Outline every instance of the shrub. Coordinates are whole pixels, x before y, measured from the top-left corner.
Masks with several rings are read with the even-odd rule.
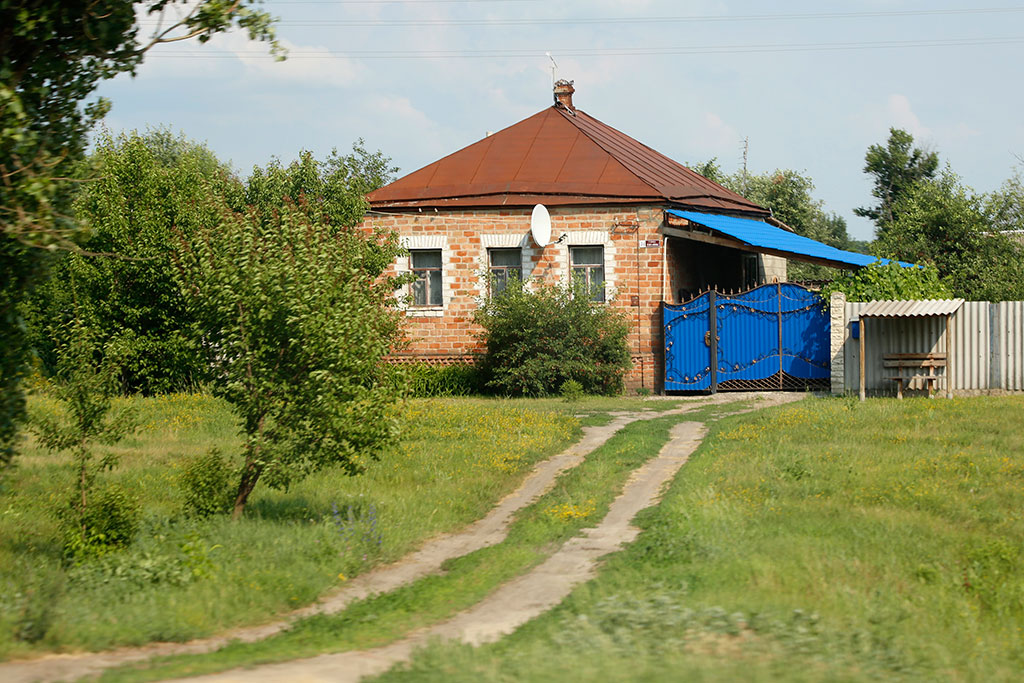
[[[112,446],[136,428],[136,417],[133,410],[123,406],[115,409],[112,397],[117,366],[106,349],[95,342],[95,332],[76,320],[69,328],[70,341],[59,349],[57,381],[52,388],[60,406],[57,412],[37,411],[31,415],[30,426],[44,448],[53,452],[69,452],[72,458],[73,490],[68,492],[68,507],[61,512],[65,556],[69,558],[92,554],[102,554],[109,548],[128,545],[137,530],[139,514],[138,501],[128,491],[116,485],[97,490],[96,483],[99,473],[113,468],[117,462],[117,454],[109,451],[101,456],[94,452],[96,445]]]
[[[404,388],[408,396],[420,398],[464,396],[481,393],[482,386],[479,369],[475,365],[462,364],[443,366],[420,363],[415,363],[402,366],[395,371],[400,386]]]
[[[77,499],[72,499],[61,518],[64,554],[68,559],[80,559],[85,557],[102,555],[112,550],[128,546],[138,531],[141,514],[141,508],[137,497],[120,485],[112,484],[93,492],[88,507],[82,508]]]
[[[187,513],[199,517],[205,517],[230,512],[234,501],[233,486],[236,474],[218,449],[212,449],[206,453],[186,459],[178,479],[178,483],[184,498],[184,506]]]
[[[580,400],[584,395],[583,386],[578,381],[569,379],[562,383],[560,391],[562,398],[567,402],[574,402]]]
[[[537,396],[556,394],[567,380],[577,381],[586,393],[611,395],[622,391],[624,375],[630,364],[627,342],[629,324],[624,314],[603,303],[593,301],[583,286],[570,287],[538,284],[533,292],[524,285],[514,286],[510,284],[501,294],[490,299],[477,310],[473,319],[484,329],[480,336],[487,349],[480,364],[488,386],[503,394]]]
[[[843,292],[850,301],[937,299],[945,299],[951,296],[949,288],[945,282],[939,278],[938,270],[932,266],[926,266],[919,268],[905,268],[892,261],[883,266],[879,261],[854,271],[846,271],[823,288],[822,295],[827,303],[832,292]]]

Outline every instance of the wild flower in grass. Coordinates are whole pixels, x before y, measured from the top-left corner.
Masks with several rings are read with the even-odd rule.
[[[595,512],[596,506],[594,499],[589,499],[580,505],[577,505],[569,503],[565,503],[549,507],[543,513],[551,519],[564,522],[576,519],[585,519]]]
[[[362,560],[366,561],[371,553],[379,551],[382,545],[382,535],[377,526],[377,512],[375,506],[371,503],[364,509],[357,508],[351,504],[346,506],[346,512],[343,516],[336,503],[332,502],[332,521],[342,541],[344,554],[357,555],[362,551]]]

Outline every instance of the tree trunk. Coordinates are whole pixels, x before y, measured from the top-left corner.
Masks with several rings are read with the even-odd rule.
[[[242,473],[232,513],[232,519],[237,520],[241,518],[248,498],[255,486],[262,472],[262,467],[249,460],[246,464],[245,468]]]
[[[80,497],[79,508],[79,524],[81,532],[81,537],[84,543],[87,533],[86,525],[87,493],[87,486],[88,482],[87,475],[87,459],[84,444],[80,444],[78,455],[80,465],[79,478]]]

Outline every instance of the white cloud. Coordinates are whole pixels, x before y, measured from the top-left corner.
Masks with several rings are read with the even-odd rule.
[[[919,139],[932,137],[932,131],[922,123],[912,108],[908,97],[901,94],[891,94],[888,99],[885,114],[886,112],[891,127],[900,128],[907,131]]]
[[[370,113],[376,116],[385,116],[395,121],[411,126],[416,129],[424,129],[434,125],[428,116],[413,105],[409,98],[402,96],[389,96],[376,94],[367,98],[367,102]]]
[[[280,44],[289,52],[289,58],[282,62],[269,57],[269,46],[252,42],[244,32],[234,31],[219,36],[215,39],[217,47],[233,53],[246,68],[247,72],[254,76],[292,84],[332,86],[336,87],[353,85],[361,80],[362,70],[359,63],[352,59],[333,53],[327,48],[315,45],[300,45],[286,39],[279,39]]]
[[[887,138],[889,128],[895,127],[905,130],[913,135],[917,143],[937,146],[941,149],[982,136],[981,131],[963,121],[925,125],[914,109],[908,96],[901,94],[893,94],[888,96],[884,105],[877,105],[869,108],[859,116],[855,117],[863,124],[870,138],[877,141]]]
[[[704,112],[697,135],[693,135],[694,142],[708,151],[713,151],[727,149],[731,152],[737,145],[741,139],[739,132],[732,126],[724,121],[719,115],[713,112]]]
[[[340,129],[354,129],[369,139],[390,138],[399,140],[393,148],[402,149],[413,158],[426,160],[419,165],[423,165],[455,150],[452,132],[441,126],[427,114],[416,107],[408,97],[397,95],[377,94],[368,95],[355,112],[344,114],[338,122]],[[354,116],[356,121],[373,121],[373,125],[348,125]],[[404,168],[403,174],[415,169]]]
[[[937,138],[943,142],[952,144],[964,141],[981,136],[981,131],[963,122],[960,122],[949,125],[937,126],[935,130]]]

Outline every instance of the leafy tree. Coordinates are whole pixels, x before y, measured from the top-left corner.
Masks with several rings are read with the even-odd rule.
[[[756,203],[771,210],[773,217],[789,226],[798,234],[841,249],[855,249],[864,247],[850,238],[845,221],[839,214],[825,212],[823,201],[813,198],[814,184],[810,177],[789,169],[780,169],[760,174],[751,174],[738,171],[733,174],[725,174],[717,163],[716,158],[706,162],[692,166],[693,170]],[[792,279],[819,279],[833,276],[835,269],[797,262],[789,262],[789,274]]]
[[[161,129],[142,135],[131,133],[114,137],[104,133],[78,174],[91,180],[83,184],[73,203],[75,220],[87,232],[79,242],[82,251],[65,253],[54,266],[50,278],[40,286],[27,310],[33,346],[50,372],[53,368],[55,347],[63,342],[64,322],[73,314],[85,319],[102,344],[115,346],[120,360],[120,383],[122,390],[147,394],[186,389],[202,380],[205,366],[172,265],[173,230],[189,234],[219,218],[204,197],[209,192],[241,207],[243,186],[208,148]]]
[[[323,217],[332,225],[354,225],[363,219],[366,207],[363,197],[368,193],[390,182],[399,168],[391,166],[391,160],[379,151],[372,153],[366,150],[364,140],[360,139],[353,144],[351,153],[342,156],[335,148],[325,161],[317,161],[310,151],[301,151],[297,160],[285,168],[277,158],[264,168],[255,167],[247,182],[245,198],[247,204],[260,207],[261,213],[268,216],[289,201],[305,198],[304,208]]]
[[[725,186],[731,180],[729,175],[725,173],[718,161],[717,156],[711,159],[703,162],[691,163],[686,163],[689,168],[700,175],[714,182]]]
[[[38,411],[32,416],[32,428],[44,447],[55,452],[69,451],[74,461],[74,491],[64,515],[65,529],[65,550],[69,556],[100,552],[109,547],[126,545],[131,539],[137,523],[136,505],[125,491],[109,487],[97,492],[96,477],[100,472],[116,465],[116,456],[111,452],[97,459],[95,445],[114,445],[135,428],[135,415],[128,409],[112,410],[112,396],[115,391],[116,365],[111,356],[97,343],[91,330],[78,319],[72,323],[67,343],[60,349],[57,382],[54,390],[63,410],[56,414]]]
[[[1019,233],[1024,230],[1024,182],[1019,172],[1004,182],[1000,189],[992,193],[987,197],[984,209],[993,230],[1006,233],[1013,232]]]
[[[265,215],[254,208],[240,214],[223,207],[220,220],[189,241],[182,235],[178,264],[180,281],[210,357],[213,393],[231,403],[238,415],[245,438],[243,463],[232,515],[238,519],[259,480],[280,488],[309,472],[334,464],[353,474],[363,470],[363,458],[374,457],[396,435],[396,423],[391,410],[396,390],[388,380],[382,358],[399,338],[401,316],[394,293],[397,282],[383,275],[384,265],[393,262],[401,250],[394,234],[365,234],[356,229],[329,223],[303,197],[296,202],[284,201],[277,210]]]
[[[506,395],[546,396],[558,394],[567,381],[577,381],[587,393],[613,395],[621,392],[625,373],[631,364],[627,343],[629,324],[622,312],[592,300],[584,284],[578,283],[573,287],[539,284],[532,290],[522,285],[508,285],[500,295],[492,297],[476,310],[473,318],[483,329],[481,337],[486,349],[480,364],[489,387]]]
[[[812,197],[814,185],[810,178],[795,171],[781,169],[769,173],[747,176],[747,198],[772,210],[773,216],[793,229],[798,234],[843,249],[848,248],[850,243],[845,220],[834,213],[826,213],[823,202]],[[736,178],[729,181],[735,186]]]
[[[879,261],[870,265],[851,271],[844,271],[821,289],[823,297],[827,302],[832,292],[843,292],[849,301],[932,299],[943,299],[951,297],[951,292],[946,283],[940,280],[936,267],[906,268],[893,261],[884,265]]]
[[[963,184],[948,167],[936,178],[919,182],[900,198],[893,208],[895,219],[877,239],[875,246],[877,254],[920,264],[934,264],[940,277],[946,279],[953,294],[967,299],[995,301],[1024,298],[1024,255],[1020,246],[1001,233],[993,230],[985,209],[985,200]]]
[[[26,340],[18,312],[35,282],[45,271],[50,250],[55,247],[72,248],[81,230],[66,217],[70,188],[63,178],[73,162],[82,156],[88,129],[107,111],[108,104],[101,100],[86,102],[100,81],[137,68],[147,50],[156,44],[194,38],[203,41],[236,25],[247,30],[251,38],[274,42],[270,14],[251,8],[253,0],[201,0],[190,6],[180,0],[59,0],[0,0],[0,275],[0,464],[10,460],[18,421],[24,416],[24,399],[20,384],[25,368]],[[179,20],[161,21],[155,34],[141,39],[136,21],[139,15],[163,18],[164,11],[181,7],[187,10]]]
[[[880,238],[889,226],[899,218],[900,202],[919,182],[933,179],[938,169],[938,154],[913,147],[913,135],[901,129],[890,128],[890,136],[885,146],[871,145],[866,153],[864,172],[874,177],[873,195],[879,203],[872,207],[855,208],[855,215],[869,218],[875,222]]]

